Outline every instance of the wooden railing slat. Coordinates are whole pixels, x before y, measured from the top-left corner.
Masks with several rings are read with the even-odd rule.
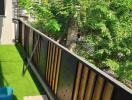
[[[48,53],[47,58],[46,71],[46,79],[48,82],[48,75],[49,65],[50,55],[51,47],[51,43],[49,41],[48,46]]]
[[[53,72],[53,76],[52,85],[52,89],[54,92],[55,94],[55,89],[54,91],[55,87],[55,82],[57,70],[57,66],[58,56],[59,51],[58,53],[59,50],[57,46],[56,48],[55,59]]]
[[[52,82],[53,78],[52,80],[53,75],[54,63],[55,51],[55,45],[53,45],[53,52],[52,56],[53,54],[52,58],[51,67],[50,80],[50,85],[52,88]]]
[[[48,76],[48,82],[50,85],[50,80],[51,68],[52,61],[53,49],[53,43],[51,43],[51,47],[50,56],[49,63]]]
[[[78,96],[78,100],[83,100],[85,92],[85,89],[87,84],[86,81],[87,83],[88,74],[89,70],[88,67],[85,66],[83,69],[81,80],[79,92]]]
[[[24,48],[24,31],[25,27],[24,26],[26,25],[22,24],[22,45]]]
[[[89,75],[88,79],[89,77],[86,89],[85,97],[84,100],[90,100],[92,96],[93,88],[96,74],[94,73],[96,72],[90,71],[90,77]]]
[[[55,95],[57,93],[57,89],[59,76],[60,67],[61,57],[62,50],[60,48],[59,50],[58,61],[57,65],[57,69],[55,82],[55,87],[54,91],[55,89]]]
[[[79,88],[81,77],[82,67],[83,69],[82,65],[83,67],[82,63],[79,62],[78,67],[76,78],[75,85],[74,93],[73,96],[73,100],[77,100]]]
[[[105,86],[104,92],[103,93],[102,100],[111,100],[111,98],[114,87],[110,82],[107,82]]]
[[[104,79],[100,76],[98,76],[95,88],[92,100],[100,100],[101,96],[101,92],[103,88]]]

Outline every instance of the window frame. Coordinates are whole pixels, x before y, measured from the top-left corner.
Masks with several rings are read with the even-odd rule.
[[[1,10],[2,14],[0,12],[0,17],[4,17],[5,15],[5,0],[3,0],[3,9]]]

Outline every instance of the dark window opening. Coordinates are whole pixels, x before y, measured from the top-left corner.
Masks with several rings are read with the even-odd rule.
[[[4,0],[0,0],[0,15],[5,15],[5,7]]]

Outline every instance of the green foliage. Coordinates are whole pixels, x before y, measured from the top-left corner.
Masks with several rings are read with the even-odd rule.
[[[68,18],[70,14],[71,10],[72,12],[70,4],[68,5],[64,4],[62,0],[57,0],[54,2],[52,2],[50,8],[52,12],[55,17],[55,18],[61,25],[62,26],[61,29],[62,32],[66,30],[68,30]]]
[[[50,7],[49,6],[44,4],[38,5],[39,4],[34,4],[33,6],[34,10],[33,8],[34,15],[37,20],[38,23],[42,26],[44,27],[40,30],[46,31],[46,33],[49,33],[49,36],[54,36],[52,37],[57,38],[58,37],[60,33],[59,34],[60,28],[61,26],[55,18],[55,17],[51,11],[50,12]]]
[[[32,0],[19,0],[18,3],[19,3],[19,7],[22,9],[24,9],[29,10],[32,6]]]
[[[111,68],[111,70],[115,71],[119,69],[119,64],[115,61],[110,59],[106,59],[106,61],[102,62],[102,63]]]
[[[128,80],[132,81],[132,62],[129,61],[124,63],[127,63],[124,65],[120,65],[120,66],[116,71],[116,72],[118,75],[120,79]]]
[[[70,26],[71,22],[75,22],[76,24],[75,20],[76,22],[77,13],[76,4],[74,4],[74,1],[70,0],[63,0],[65,1],[61,0],[54,0],[56,1],[52,2],[50,7],[52,12],[56,19],[61,25],[62,26],[61,29],[62,34],[63,33],[67,32],[67,31]]]
[[[60,26],[56,20],[55,19],[51,19],[50,21],[49,19],[49,22],[45,24],[45,28],[48,32],[53,33],[61,31],[60,30]],[[51,37],[57,37],[58,38],[60,34],[48,34],[53,36]]]
[[[48,4],[44,2],[40,4],[32,2],[30,1],[32,0],[20,0],[19,3],[19,4],[21,8],[24,8],[29,11],[28,12],[32,13],[33,16],[35,16],[36,22],[34,23],[37,29],[39,25],[39,30],[44,31],[42,32],[46,31],[46,33],[50,33],[49,36],[54,36],[52,37],[57,38],[64,33],[67,33],[68,29],[70,26],[70,24],[74,23],[76,24],[77,22],[80,28],[82,24],[82,23],[81,19],[85,18],[83,17],[80,18],[79,13],[81,16],[80,12],[84,13],[86,9],[84,6],[85,10],[83,11],[79,10],[82,9],[80,5],[85,3],[79,3],[80,1],[77,3],[76,1],[72,0],[55,0],[49,1],[49,3]],[[85,0],[83,1],[87,2]],[[24,6],[27,5],[26,7]]]
[[[89,60],[97,66],[101,68],[108,68],[112,70],[116,73],[117,73],[120,78],[122,77],[122,75],[127,79],[132,80],[132,75],[131,77],[132,72],[132,68],[131,64],[130,63],[132,60],[132,28],[131,17],[132,15],[130,11],[130,3],[129,6],[127,0],[115,0],[111,2],[107,2],[101,1],[91,3],[89,7],[87,8],[86,13],[86,20],[82,32],[86,33],[82,44],[79,43],[76,49],[76,53],[84,57],[89,61]],[[128,68],[129,65],[129,70],[127,70]],[[90,51],[91,49],[92,51],[92,52]]]
[[[27,6],[29,7],[25,7],[26,10],[32,13],[32,16],[36,17],[35,18],[35,20],[32,24],[33,26],[41,31],[46,33],[47,35],[52,36],[56,39],[59,37],[60,33],[60,28],[61,26],[55,18],[55,17],[51,11],[50,9],[50,5],[42,3],[41,4],[33,2],[30,2],[26,1],[27,5],[31,5],[31,7]],[[25,3],[24,1],[20,1],[20,3],[19,3],[21,7],[23,7]]]
[[[83,0],[55,0],[54,2],[53,0],[50,7],[53,14],[57,20],[61,25],[62,26],[61,29],[62,33],[67,33],[69,27],[74,24],[75,26],[75,23],[77,27],[78,25],[78,29],[81,30],[82,30],[84,26],[83,25],[86,20],[86,9],[88,5],[88,2],[90,1],[86,0],[81,1]]]

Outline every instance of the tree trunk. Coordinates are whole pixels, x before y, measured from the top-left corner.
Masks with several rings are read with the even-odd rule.
[[[67,36],[67,44],[66,42],[67,47],[70,51],[74,51],[74,50],[76,46],[76,42],[78,37],[77,36],[78,32],[78,28],[73,18],[71,18],[69,22],[69,26]]]

